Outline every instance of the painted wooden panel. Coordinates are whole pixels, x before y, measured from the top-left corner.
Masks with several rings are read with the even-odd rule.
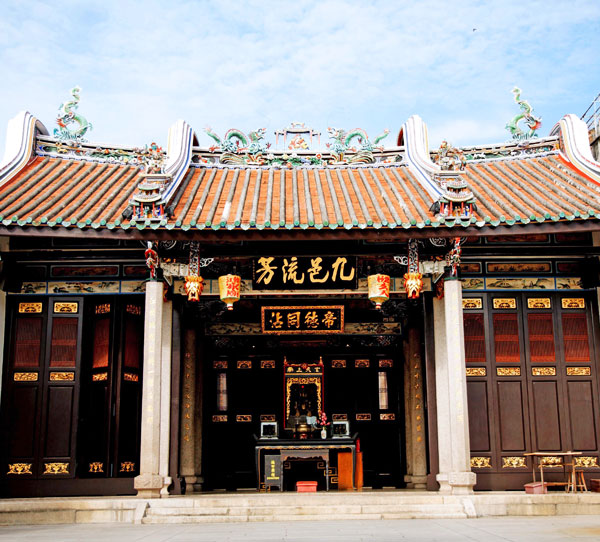
[[[12,389],[10,405],[9,427],[8,434],[12,436],[8,443],[9,451],[9,457],[18,459],[34,457],[34,448],[35,436],[37,425],[37,411],[38,389],[38,385],[15,385]]]
[[[483,381],[467,381],[467,387],[469,414],[469,420],[470,440],[471,450],[477,452],[485,452],[490,451],[490,438],[488,418],[489,414],[487,395],[487,382]]]
[[[561,451],[562,444],[559,415],[559,399],[558,395],[557,382],[553,381],[535,381],[532,383],[533,397],[533,412],[537,443],[536,450],[543,451]]]
[[[506,452],[519,451],[525,451],[525,438],[523,404],[523,396],[522,383],[519,381],[502,381],[497,383],[498,399],[499,425],[501,449]]]
[[[574,450],[582,451],[597,450],[597,438],[594,420],[594,410],[592,381],[587,381],[572,381],[567,383],[568,398],[569,406],[571,429],[572,446]]]
[[[73,394],[74,390],[73,386],[50,386],[48,391],[46,427],[44,443],[44,456],[53,458],[58,457],[69,457],[71,453]]]

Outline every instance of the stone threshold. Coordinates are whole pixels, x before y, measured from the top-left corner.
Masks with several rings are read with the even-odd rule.
[[[66,524],[77,523],[142,523],[159,524],[314,520],[371,519],[418,519],[467,518],[504,516],[543,516],[600,514],[600,493],[570,493],[554,492],[544,495],[529,495],[522,492],[479,492],[469,495],[453,495],[414,490],[406,491],[322,492],[309,494],[285,493],[208,493],[152,499],[142,499],[135,497],[88,497],[8,499],[0,500],[0,525]]]

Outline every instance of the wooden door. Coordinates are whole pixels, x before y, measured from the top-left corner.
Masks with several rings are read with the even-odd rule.
[[[82,298],[50,297],[22,301],[21,297],[9,302],[8,313],[11,317],[8,332],[7,363],[3,391],[3,451],[3,461],[7,479],[56,479],[73,478],[75,474],[75,460],[81,355]]]
[[[540,451],[548,454],[544,462],[560,464],[560,459],[552,453],[570,450],[582,451],[582,457],[576,460],[591,473],[598,469],[598,383],[593,331],[595,326],[591,298],[583,295],[536,293],[489,294],[465,298],[464,318],[472,466],[478,476],[478,489],[498,489],[519,488],[531,478],[530,461],[523,454],[530,451]]]
[[[79,452],[79,476],[93,478],[134,477],[139,471],[139,448],[142,362],[143,352],[143,306],[140,298],[126,299],[117,299],[110,297],[95,300],[89,304],[86,331],[87,342],[84,357],[82,413]]]

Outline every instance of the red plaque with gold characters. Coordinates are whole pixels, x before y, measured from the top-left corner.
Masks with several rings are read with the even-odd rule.
[[[317,334],[344,333],[344,306],[262,306],[261,311],[261,318],[262,332],[268,334]]]

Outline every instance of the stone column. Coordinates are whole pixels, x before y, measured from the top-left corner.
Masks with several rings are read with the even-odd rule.
[[[191,493],[194,485],[197,481],[195,465],[196,456],[195,451],[195,431],[194,414],[196,410],[196,337],[194,330],[186,329],[184,333],[182,384],[181,418],[180,425],[181,434],[180,449],[180,474],[185,480],[186,493]]]
[[[425,489],[427,484],[427,461],[425,439],[424,404],[423,393],[422,364],[420,338],[419,328],[414,327],[409,330],[408,351],[408,367],[410,387],[411,429],[412,454],[411,452],[412,466],[412,484],[415,489]]]
[[[460,281],[453,278],[445,279],[444,292],[443,313],[440,309],[438,302],[434,302],[434,313],[436,357],[436,380],[438,411],[438,439],[440,472],[437,478],[440,484],[440,491],[449,491],[454,494],[464,494],[471,493],[477,477],[470,469],[470,451],[467,398],[462,305],[462,286]]]
[[[446,331],[444,305],[444,300],[434,297],[433,301],[435,368],[438,438],[439,472],[435,477],[440,486],[439,492],[451,492],[448,480],[448,475],[451,469],[450,457],[452,448],[449,411],[447,407],[449,402],[448,377],[448,365],[446,349]]]
[[[173,317],[173,312],[172,301],[163,302],[162,327],[161,380],[160,432],[159,473],[163,480],[160,492],[161,496],[169,496],[168,488],[172,482],[169,472],[170,428],[171,383],[172,345]]]
[[[403,363],[404,399],[405,427],[405,438],[406,448],[405,452],[406,462],[406,473],[404,479],[407,488],[413,488],[413,449],[412,440],[413,436],[412,425],[413,416],[412,412],[411,395],[410,351],[408,341],[404,339],[403,344],[404,365]]]
[[[163,476],[161,476],[160,451],[161,423],[162,413],[161,409],[162,359],[162,348],[163,336],[162,332],[163,316],[163,284],[159,281],[151,281],[146,284],[145,308],[144,347],[141,429],[140,474],[134,480],[134,487],[138,492],[139,497],[147,498],[158,497],[163,486]],[[170,382],[163,384],[170,386]]]

